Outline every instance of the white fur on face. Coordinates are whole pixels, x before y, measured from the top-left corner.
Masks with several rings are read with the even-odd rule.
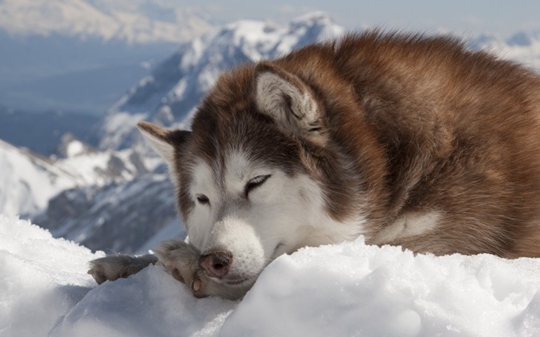
[[[215,181],[213,170],[204,161],[200,160],[192,169],[193,174],[191,186],[189,188],[191,197],[195,204],[193,211],[188,215],[187,222],[188,235],[190,243],[202,251],[205,247],[214,222],[212,215],[212,210],[219,201],[219,194],[218,187]],[[207,197],[210,203],[207,205],[202,205],[198,203],[197,198],[200,194]]]
[[[194,210],[188,218],[188,233],[191,243],[203,252],[217,249],[232,252],[233,260],[229,275],[253,280],[269,262],[280,254],[293,252],[299,248],[308,245],[313,246],[340,242],[356,238],[361,232],[361,220],[353,219],[346,223],[338,222],[330,218],[326,211],[321,188],[308,176],[302,173],[290,178],[282,170],[250,162],[241,151],[235,151],[227,156],[224,172],[212,171],[209,166],[201,161],[195,167],[193,181],[190,191],[196,203],[196,194],[204,194],[210,199],[210,205],[196,205]],[[252,190],[246,198],[245,189],[250,180],[262,175],[270,175],[266,182]]]

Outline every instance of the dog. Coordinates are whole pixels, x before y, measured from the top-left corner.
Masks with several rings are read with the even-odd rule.
[[[338,243],[364,237],[367,244],[401,246],[416,253],[451,254],[493,254],[505,258],[540,257],[540,77],[531,70],[480,51],[471,51],[455,38],[371,31],[347,36],[339,40],[310,45],[276,60],[242,65],[221,75],[194,115],[191,131],[166,129],[147,122],[137,124],[144,136],[169,164],[172,182],[176,186],[178,207],[188,234],[189,242],[167,241],[157,249],[157,255],[139,258],[109,257],[94,262],[91,273],[102,281],[128,276],[150,263],[160,263],[176,278],[189,286],[195,296],[217,295],[233,299],[241,298],[253,284],[265,266],[282,254],[290,254],[303,247]]]

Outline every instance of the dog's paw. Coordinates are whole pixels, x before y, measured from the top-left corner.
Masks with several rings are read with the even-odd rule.
[[[110,256],[94,260],[90,262],[90,268],[88,272],[95,280],[99,285],[106,281],[114,281],[120,278],[126,278],[137,273],[149,265],[157,263],[157,257],[153,255],[146,255],[138,257],[134,257],[125,255],[119,255],[115,256]]]
[[[156,250],[156,255],[158,258],[158,264],[162,264],[166,271],[179,281],[187,285],[195,297],[200,298],[211,296],[217,296],[232,300],[237,300],[242,298],[252,285],[240,286],[231,286],[209,277],[206,273],[199,265],[200,251],[193,246],[182,241],[173,240],[169,240],[161,243]]]
[[[198,262],[200,252],[194,247],[182,241],[176,240],[168,240],[163,242],[156,248],[156,255],[158,259],[158,263],[162,265],[167,272],[182,283],[187,283],[186,277],[194,273],[199,269]]]
[[[159,262],[165,269],[169,273],[176,279],[189,287],[195,297],[201,298],[211,295],[208,290],[209,283],[213,282],[199,266],[200,251],[193,246],[182,241],[174,240],[168,240],[161,243],[156,250],[156,254]]]

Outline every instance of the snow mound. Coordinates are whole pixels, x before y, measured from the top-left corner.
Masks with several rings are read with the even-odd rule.
[[[270,265],[261,276],[252,290],[226,321],[221,332],[222,336],[452,336],[540,336],[540,259],[505,260],[490,255],[468,256],[457,255],[441,257],[426,255],[415,256],[410,252],[404,252],[398,247],[382,247],[366,246],[361,239],[355,242],[338,245],[304,249],[291,256],[283,256]]]
[[[104,254],[93,254],[87,249],[62,239],[53,239],[50,233],[26,221],[0,214],[0,336],[46,336],[48,331],[58,318],[66,314],[95,284],[87,273],[87,262]]]
[[[127,279],[121,279],[112,283],[108,282],[94,289],[69,312],[51,332],[50,337],[62,337],[127,336],[216,336],[225,319],[238,304],[218,298],[210,298],[199,300],[195,298],[179,283],[159,267],[152,266]]]
[[[414,255],[399,248],[366,246],[362,240],[337,245],[303,249],[293,255],[280,257],[263,272],[254,287],[240,303],[216,298],[196,299],[180,284],[158,267],[153,266],[129,278],[97,286],[86,273],[87,261],[102,255],[93,255],[86,249],[66,241],[52,238],[49,233],[24,221],[0,215],[0,331],[6,336],[260,336],[540,336],[540,259],[507,260],[488,255],[470,256],[455,255],[442,257],[427,255]]]

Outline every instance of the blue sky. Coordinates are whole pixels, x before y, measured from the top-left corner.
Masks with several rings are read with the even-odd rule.
[[[208,5],[213,7],[213,16],[217,17],[226,22],[243,18],[262,19],[270,18],[276,21],[287,21],[292,17],[313,10],[322,10],[331,14],[339,24],[343,25],[350,29],[367,25],[389,28],[412,30],[431,30],[440,29],[453,31],[474,33],[481,32],[489,32],[508,35],[520,30],[540,30],[540,0],[517,0],[513,1],[491,0],[464,0],[442,1],[417,0],[361,1],[356,0],[328,1],[317,0],[313,1],[268,0],[264,1],[237,0],[222,2],[207,0],[192,1],[180,0],[172,0],[188,6]]]

